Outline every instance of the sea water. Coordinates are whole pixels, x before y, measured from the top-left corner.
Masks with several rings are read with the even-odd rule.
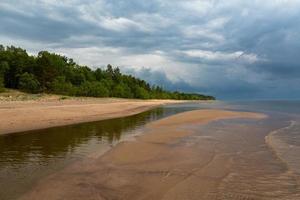
[[[219,200],[228,199],[269,200],[295,200],[300,199],[300,101],[237,101],[235,102],[220,102],[208,108],[220,108],[239,111],[246,111],[264,113],[269,117],[263,120],[249,120],[245,119],[225,120],[210,123],[206,125],[198,127],[195,132],[194,136],[209,136],[215,143],[214,150],[217,155],[227,155],[231,160],[231,166],[228,175],[219,182],[219,186],[216,190],[211,192],[211,196],[205,199]]]

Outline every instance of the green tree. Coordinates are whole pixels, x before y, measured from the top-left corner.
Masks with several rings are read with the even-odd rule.
[[[142,99],[149,99],[150,97],[150,96],[149,92],[145,89],[139,86],[137,86],[135,90],[135,98]]]
[[[6,51],[2,51],[0,56],[1,58],[0,62],[5,62],[7,63],[9,67],[6,72],[5,75],[5,85],[8,87],[13,88],[17,88],[19,84],[19,78],[22,73],[24,73],[24,69],[26,69],[29,64],[28,54],[27,54],[26,50],[25,50],[11,46],[6,48]]]
[[[64,76],[59,76],[52,82],[51,87],[51,91],[54,93],[58,94],[69,95],[71,96],[76,95],[76,89],[70,82],[66,82],[66,80]]]
[[[85,75],[84,74],[79,72],[80,73],[73,73],[71,77],[71,83],[76,86],[80,86],[82,84],[86,81]]]
[[[40,51],[36,60],[37,65],[35,72],[41,85],[45,91],[51,87],[51,82],[58,76],[63,75],[67,67],[67,60],[65,57],[47,52],[48,51]]]
[[[114,97],[129,98],[133,98],[133,95],[130,89],[126,84],[122,83],[115,85],[114,89],[113,87],[112,96]]]
[[[102,84],[98,82],[85,82],[79,87],[78,92],[77,94],[81,96],[101,97],[107,97],[109,94],[109,92],[107,88]]]
[[[7,62],[2,62],[4,61],[0,62],[0,92],[3,92],[5,90],[4,87],[5,86],[4,83],[4,77],[5,73],[9,68],[9,66]],[[1,45],[0,47],[1,49]]]
[[[97,68],[94,73],[95,75],[95,77],[97,81],[101,81],[101,80],[105,79],[105,75],[103,71],[99,68]]]
[[[22,90],[26,92],[36,93],[40,92],[40,84],[36,78],[35,77],[35,76],[26,72],[20,76],[19,81],[19,88]]]
[[[0,92],[1,92],[5,91],[4,84],[4,78],[3,74],[0,74]]]

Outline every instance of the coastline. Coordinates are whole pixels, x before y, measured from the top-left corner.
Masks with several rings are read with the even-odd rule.
[[[158,106],[169,104],[182,103],[190,102],[191,101],[168,100],[144,100],[126,99],[104,98],[76,98],[64,100],[56,99],[49,99],[24,101],[4,101],[0,102],[0,109],[1,113],[0,120],[0,135],[48,128],[88,122],[98,121],[103,120],[134,115],[154,108]]]
[[[298,166],[299,166],[300,162],[299,160],[295,160],[294,161],[293,156],[297,156],[299,151],[299,147],[297,147],[297,145],[290,144],[282,138],[287,132],[292,132],[293,130],[292,129],[298,126],[297,122],[292,120],[289,125],[280,129],[275,130],[270,133],[265,137],[265,141],[266,143],[279,160],[286,165],[287,169],[289,169],[290,173],[295,173],[300,174],[300,170]]]
[[[154,122],[146,125],[143,134],[136,137],[136,140],[121,142],[103,155],[96,157],[89,157],[72,165],[68,166],[64,169],[41,180],[34,186],[32,190],[25,194],[21,199],[41,199],[46,198],[50,200],[57,200],[61,198],[74,200],[87,198],[92,199],[182,199],[188,196],[196,195],[195,199],[200,196],[207,195],[210,197],[210,191],[217,187],[219,181],[228,174],[231,163],[231,158],[214,152],[214,145],[209,144],[211,140],[205,140],[203,147],[201,144],[196,152],[193,146],[182,146],[177,144],[179,140],[187,137],[193,134],[191,127],[198,125],[203,125],[216,120],[243,118],[260,120],[268,116],[256,113],[226,111],[222,110],[196,110],[175,115]],[[188,193],[192,189],[196,189],[197,193]],[[211,180],[207,178],[200,177],[211,177]]]

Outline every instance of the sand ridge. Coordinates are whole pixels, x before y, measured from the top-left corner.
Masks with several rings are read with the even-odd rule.
[[[204,124],[214,120],[238,118],[252,118],[258,120],[267,117],[263,114],[236,112],[217,110],[198,110],[179,114],[151,123],[146,126],[145,133],[140,136],[134,141],[122,142],[101,157],[93,159],[88,159],[68,167],[62,171],[52,175],[41,181],[29,192],[22,197],[21,200],[47,199],[51,200],[68,199],[76,200],[83,199],[147,199],[151,200],[156,199],[172,200],[193,199],[213,199],[209,192],[218,186],[218,180],[222,179],[228,175],[231,163],[231,159],[225,155],[214,153],[215,140],[205,140],[205,144],[197,146],[197,149],[188,145],[179,145],[178,140],[193,133],[190,129],[185,128],[187,124],[190,126],[196,124]]]

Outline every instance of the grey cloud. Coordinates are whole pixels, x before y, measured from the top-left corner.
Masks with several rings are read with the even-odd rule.
[[[86,60],[87,55],[83,55],[82,48],[87,48],[86,54],[93,54],[93,65],[100,66],[107,64],[107,59],[103,59],[106,54],[105,49],[114,52],[113,49],[122,49],[110,57],[112,63],[119,63],[123,70],[146,79],[152,83],[163,85],[169,89],[176,89],[193,92],[203,92],[223,98],[279,98],[281,94],[288,98],[300,98],[300,89],[293,85],[299,85],[300,69],[300,42],[299,38],[300,26],[297,19],[300,18],[300,2],[295,0],[285,1],[248,1],[230,0],[226,1],[214,0],[156,0],[152,1],[130,0],[90,0],[62,1],[40,0],[32,1],[10,0],[3,0],[0,4],[0,37],[5,38],[5,43],[15,43],[20,40],[26,41],[24,48],[31,49],[30,42],[37,42],[51,50],[74,56],[77,61]],[[126,56],[131,58],[133,63],[141,63],[134,61],[145,58],[142,56],[156,54],[162,51],[159,55],[163,62],[151,62],[147,59],[142,66],[131,66],[128,62],[122,63]],[[235,59],[235,52],[244,52]],[[174,77],[175,82],[168,79],[171,73]],[[94,55],[99,52],[99,59]],[[169,69],[170,74],[164,74]]]
[[[136,76],[145,80],[153,85],[157,85],[169,90],[177,91],[196,92],[202,92],[199,90],[205,90],[198,87],[194,87],[190,85],[190,84],[183,80],[179,80],[175,82],[170,81],[167,77],[165,73],[161,71],[156,71],[152,70],[149,68],[144,68],[137,70],[132,68],[124,67],[123,66],[122,71],[123,72],[127,74],[132,74]],[[204,91],[207,92],[209,91]]]

